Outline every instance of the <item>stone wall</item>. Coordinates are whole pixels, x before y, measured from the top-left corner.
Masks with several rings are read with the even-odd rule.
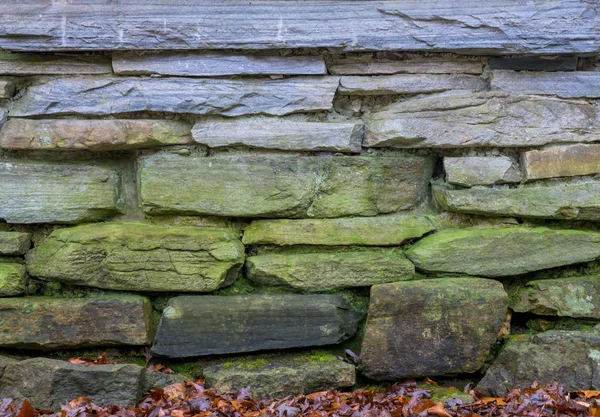
[[[149,8],[131,1],[0,3],[0,126],[0,396],[29,397],[38,407],[57,408],[69,398],[85,395],[102,402],[129,404],[150,388],[193,376],[226,391],[249,386],[260,396],[279,395],[354,385],[416,377],[463,377],[491,395],[502,395],[507,388],[560,381],[570,389],[600,389],[600,228],[600,64],[600,11],[595,3],[581,0],[557,0],[517,6],[500,0],[474,6],[471,1],[436,2],[437,12],[423,2],[388,1],[292,2],[213,3],[157,1]],[[120,363],[90,367],[64,362],[67,357],[97,354],[107,349]],[[144,355],[176,369],[176,376],[146,371]],[[357,368],[336,358],[346,347],[359,354]]]

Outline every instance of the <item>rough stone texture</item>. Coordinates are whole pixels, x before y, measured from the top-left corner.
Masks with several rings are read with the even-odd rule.
[[[600,256],[600,233],[575,230],[556,230],[539,227],[531,228],[514,227],[510,228],[461,230],[446,230],[423,238],[406,252],[407,257],[414,263],[418,270],[426,272],[451,272],[490,277],[510,276],[560,266],[591,261]]]
[[[5,398],[13,398],[17,403],[27,398],[34,407],[52,410],[58,410],[67,402],[79,397],[89,397],[98,405],[111,405],[132,406],[136,404],[142,394],[140,381],[145,370],[141,366],[130,364],[104,365],[93,366],[72,364],[66,361],[44,358],[34,358],[21,361],[8,360],[3,358],[2,363],[4,370],[0,379],[0,397]]]
[[[596,144],[574,144],[570,145],[555,145],[540,149],[523,152],[521,155],[521,165],[525,175],[526,179],[530,180],[546,178],[585,175],[600,173],[600,145]]]
[[[400,75],[388,75],[368,77],[362,76],[344,76],[340,78],[340,86],[337,93],[344,95],[359,96],[399,94],[416,94],[441,92],[449,90],[481,90],[487,86],[479,77],[471,75],[450,75],[422,74],[402,74]]]
[[[250,357],[245,360],[232,360],[203,368],[203,374],[206,379],[207,384],[221,392],[237,392],[244,388],[248,388],[253,396],[264,398],[282,398],[289,395],[307,394],[320,391],[350,387],[355,384],[355,367],[338,359],[336,355],[324,352],[272,355],[263,355],[256,357]]]
[[[219,79],[104,77],[84,77],[57,78],[29,87],[24,94],[11,108],[11,117],[43,115],[105,115],[147,111],[151,112],[188,113],[201,115],[214,114],[229,116],[237,116],[250,114],[283,115],[298,112],[328,110],[332,107],[332,100],[339,83],[337,77],[298,77],[274,80],[264,79]]]
[[[517,95],[501,92],[483,92],[467,94],[463,92],[447,92],[421,97],[413,98],[395,103],[381,111],[372,113],[365,118],[366,134],[363,146],[418,148],[441,147],[473,147],[498,146],[502,147],[537,146],[552,143],[591,142],[600,140],[600,108],[584,101],[570,101],[549,97]]]
[[[436,229],[433,219],[426,216],[398,214],[373,217],[333,219],[264,220],[254,221],[244,230],[243,243],[248,245],[253,244],[298,245],[354,245],[377,246],[397,246],[410,239],[418,238]]]
[[[8,297],[21,295],[25,293],[26,285],[26,267],[18,263],[4,262],[0,258],[0,297]]]
[[[341,217],[354,215],[367,216],[395,212],[413,207],[425,197],[434,162],[434,158],[415,156],[348,157],[342,156],[331,157],[237,154],[208,157],[185,157],[168,154],[156,154],[139,161],[139,183],[142,208],[148,213],[178,213],[241,217]]]
[[[30,249],[31,243],[31,236],[29,233],[15,232],[0,232],[0,255],[22,255]]]
[[[455,278],[393,283],[374,286],[371,291],[371,301],[364,339],[362,344],[359,367],[367,377],[378,380],[397,380],[402,378],[441,375],[451,373],[469,373],[477,371],[484,363],[485,359],[501,328],[507,307],[508,298],[501,283],[491,280],[475,278]]]
[[[413,279],[415,274],[414,265],[406,258],[401,250],[397,249],[377,250],[369,249],[360,251],[344,252],[267,254],[249,257],[246,263],[247,278],[259,284],[270,286],[287,286],[297,289],[308,291],[319,291],[332,290],[353,287],[360,287]]]
[[[27,256],[29,271],[31,275],[47,280],[54,280],[72,284],[119,290],[138,291],[165,291],[204,292],[213,291],[234,281],[244,262],[244,247],[237,237],[229,231],[217,228],[181,227],[164,228],[159,226],[131,223],[104,223],[56,230]]]
[[[388,0],[372,1],[336,1],[334,9],[327,0],[316,0],[309,3],[283,0],[231,4],[205,0],[193,2],[156,0],[149,8],[134,0],[127,0],[117,3],[98,0],[57,3],[48,8],[47,1],[35,0],[20,4],[5,0],[0,5],[0,49],[29,51],[72,50],[225,49],[334,48],[349,51],[382,50],[446,51],[451,50],[465,53],[594,54],[600,49],[597,4],[582,0],[552,0],[541,3],[518,3],[496,0],[483,3],[470,0],[441,1],[433,9],[426,3]]]
[[[115,170],[98,167],[72,164],[32,162],[0,162],[0,218],[9,223],[73,223],[107,218],[120,212],[119,193],[119,176]]]
[[[94,346],[121,345],[146,345],[149,341],[151,304],[147,298],[133,295],[119,295],[72,299],[64,299],[49,297],[7,298],[0,299],[0,347],[16,347],[22,349],[55,349]]]
[[[552,182],[544,184],[529,184],[516,188],[487,188],[479,187],[467,189],[455,189],[439,184],[432,184],[433,194],[438,204],[447,211],[494,216],[554,219],[585,220],[600,221],[600,181],[588,180],[575,182]]]
[[[224,53],[166,52],[157,54],[114,53],[112,59],[112,64],[115,74],[122,75],[148,75],[155,74],[177,76],[202,76],[206,77],[215,76],[240,75],[323,75],[328,73],[323,60],[320,56],[291,56],[290,57],[249,55]]]
[[[12,98],[15,93],[15,85],[13,81],[11,80],[1,80],[0,78],[0,99]]]
[[[548,385],[554,382],[562,383],[566,391],[587,390],[591,389],[596,390],[600,389],[600,330],[598,326],[588,331],[549,331],[532,335],[526,334],[512,337],[505,346],[478,385],[478,389],[492,396],[504,396],[509,389],[530,387],[535,380],[541,385]]]
[[[511,158],[503,156],[474,156],[472,157],[445,157],[443,161],[446,178],[448,183],[471,187],[478,185],[489,185],[519,182],[521,179],[521,174]]]
[[[563,98],[600,98],[600,73],[591,71],[565,72],[526,72],[504,71],[493,71],[493,75],[491,83],[491,88],[499,90],[519,94],[551,95]]]
[[[0,108],[0,127],[6,122],[8,115],[8,113],[6,109],[2,108]]]
[[[511,308],[516,312],[529,312],[540,315],[559,316],[600,319],[600,276],[585,276],[580,277],[553,279],[529,281],[524,288],[520,288],[512,297]]]
[[[158,146],[193,143],[190,131],[191,127],[187,122],[158,120],[37,120],[11,118],[0,131],[0,147],[6,149],[65,150],[91,150],[95,151],[129,149]]]
[[[340,296],[326,295],[282,295],[220,296],[181,296],[170,299],[164,311],[152,349],[155,355],[174,357],[185,357],[309,346],[319,346],[339,343],[355,334],[358,316]]]
[[[252,118],[243,118],[211,120],[204,120],[195,124],[192,133],[195,141],[210,147],[221,147],[241,145],[257,148],[289,150],[352,152],[360,153],[364,130],[364,124],[353,122],[330,123],[301,121],[278,118],[254,117]]]
[[[451,58],[419,57],[404,59],[394,59],[373,57],[371,54],[359,57],[350,57],[346,58],[334,57],[331,63],[327,66],[330,73],[336,75],[351,75],[406,74],[473,74],[477,75],[482,73],[484,63],[481,61]]]
[[[110,58],[100,55],[38,55],[32,54],[0,53],[0,75],[7,75],[29,76],[36,75],[72,75],[95,74],[107,74],[112,72]]]
[[[190,379],[190,377],[179,374],[169,374],[158,372],[147,371],[143,373],[142,384],[142,393],[147,393],[157,388],[161,388],[178,383],[185,383],[185,381]]]
[[[488,62],[491,70],[508,70],[543,71],[576,71],[578,58],[574,56],[557,56],[543,57],[515,57],[511,58],[505,57],[498,57],[490,58]]]

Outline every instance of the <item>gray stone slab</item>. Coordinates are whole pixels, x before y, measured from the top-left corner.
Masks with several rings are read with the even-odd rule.
[[[458,74],[460,75],[437,74],[402,74],[398,75],[366,76],[342,76],[340,79],[340,86],[337,93],[344,95],[359,96],[401,94],[416,94],[441,92],[451,90],[467,90],[478,91],[486,88],[486,83],[477,76]]]
[[[108,74],[112,72],[110,58],[103,55],[50,55],[46,54],[40,55],[35,54],[3,53],[0,52],[0,75],[7,75],[29,76],[36,75],[72,75],[95,74]]]
[[[489,185],[519,182],[522,175],[511,158],[504,156],[473,156],[471,157],[445,157],[443,161],[446,179],[448,183],[471,187],[478,185]]]
[[[327,66],[330,73],[336,75],[374,75],[397,74],[472,74],[477,75],[482,73],[484,64],[482,60],[463,59],[448,57],[412,57],[404,59],[394,59],[386,57],[374,57],[371,54],[362,56],[342,58],[334,56]]]
[[[491,70],[511,70],[542,71],[575,71],[577,68],[577,64],[578,58],[575,56],[543,56],[539,57],[491,57],[488,62]]]
[[[600,72],[591,71],[563,72],[546,72],[502,71],[493,71],[491,85],[492,89],[500,90],[516,94],[548,95],[564,98],[600,98]]]

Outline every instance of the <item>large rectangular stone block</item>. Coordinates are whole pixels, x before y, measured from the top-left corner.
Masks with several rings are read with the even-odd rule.
[[[0,255],[23,255],[30,248],[31,244],[31,234],[27,233],[17,232],[0,232]]]
[[[596,144],[572,144],[568,145],[558,145],[550,146],[545,148],[532,150],[521,153],[521,165],[527,180],[595,174],[600,173],[600,145]]]
[[[71,75],[94,74],[107,74],[112,72],[110,58],[102,55],[62,55],[5,53],[0,53],[0,74],[5,75],[31,76],[38,75]]]
[[[374,75],[399,74],[482,74],[484,63],[480,60],[472,60],[449,57],[413,57],[402,59],[395,57],[381,57],[371,54],[363,56],[339,58],[335,56],[327,66],[330,73],[336,75]]]
[[[447,182],[453,184],[470,187],[480,185],[489,185],[519,182],[522,176],[514,161],[510,158],[505,156],[465,156],[463,157],[444,157],[443,163]]]
[[[491,88],[516,94],[550,95],[565,98],[600,98],[600,73],[592,71],[548,72],[498,71],[493,71],[492,75]]]
[[[476,91],[484,89],[487,85],[479,77],[470,75],[403,74],[401,75],[389,75],[366,77],[368,76],[344,76],[340,78],[340,86],[338,90],[339,94],[354,96],[389,95],[390,94],[417,94],[441,92],[451,90],[469,90]]]

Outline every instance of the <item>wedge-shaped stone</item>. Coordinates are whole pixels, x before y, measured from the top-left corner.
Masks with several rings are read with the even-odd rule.
[[[446,92],[398,102],[381,111],[372,113],[365,119],[366,131],[364,146],[414,148],[445,147],[476,147],[497,146],[504,147],[535,146],[553,143],[591,142],[600,140],[600,108],[585,101],[570,101],[549,97],[511,95],[503,92],[483,92],[468,94],[456,92]]]
[[[415,275],[414,265],[406,258],[400,249],[366,249],[366,250],[347,252],[301,253],[268,254],[249,257],[246,263],[247,278],[258,284],[270,286],[286,286],[307,291],[321,291],[355,287],[361,287],[413,279]]]
[[[26,285],[26,267],[18,263],[4,262],[0,258],[0,297],[18,296],[25,293]]]
[[[373,217],[333,219],[263,220],[253,221],[244,231],[243,244],[305,245],[353,245],[376,246],[397,246],[410,239],[418,238],[436,229],[434,221],[426,216],[397,214]]]
[[[541,385],[549,385],[556,382],[564,385],[565,391],[589,390],[600,390],[600,328],[597,326],[589,331],[549,331],[537,334],[523,334],[511,338],[487,371],[477,388],[489,395],[496,397],[505,395],[510,389],[530,387],[536,381]]]
[[[532,228],[514,228],[458,230],[446,230],[423,238],[406,252],[407,257],[414,263],[418,270],[426,272],[451,272],[490,277],[498,277],[516,275],[539,270],[578,263],[592,261],[600,256],[600,233],[589,232],[577,230],[557,230],[540,227]]]
[[[356,334],[357,313],[352,310],[342,297],[330,295],[289,295],[212,296],[181,296],[170,299],[163,313],[152,350],[155,355],[174,357],[184,357],[300,347],[336,344]]]
[[[55,163],[44,163],[15,161],[15,162],[0,162],[0,218],[9,223],[74,223],[84,221],[103,219],[119,213],[119,174],[111,169],[82,165]]]
[[[127,291],[162,291],[201,292],[213,291],[234,281],[244,262],[244,247],[237,237],[225,230],[216,228],[180,227],[166,228],[159,226],[131,223],[103,223],[56,230],[27,256],[28,268],[31,275],[48,280],[54,280],[72,284]]]
[[[13,97],[15,93],[15,85],[13,81],[11,80],[1,80],[0,78],[0,99],[5,99]]]
[[[489,59],[489,67],[493,70],[506,70],[529,71],[575,71],[577,68],[577,64],[578,58],[575,56],[542,56],[540,57],[516,57],[512,58],[502,57],[494,57]]]
[[[456,189],[435,183],[432,187],[435,199],[440,206],[447,211],[494,216],[533,218],[583,220],[600,221],[600,181],[588,180],[585,181],[541,184],[531,184],[515,188],[489,188],[479,187],[467,189]]]
[[[256,118],[244,118],[209,120],[200,121],[195,124],[192,133],[195,141],[210,147],[221,147],[241,145],[257,148],[288,150],[351,152],[356,153],[360,152],[363,137],[364,127],[362,123],[347,122],[337,123],[309,122],[277,118],[254,117]]]
[[[112,59],[112,65],[115,73],[121,75],[150,75],[155,74],[177,76],[194,76],[203,77],[237,75],[326,75],[327,71],[323,59],[319,56],[268,56],[226,53],[166,52],[156,54],[114,53]]]
[[[23,255],[30,248],[31,244],[31,236],[29,233],[13,232],[0,232],[0,255]]]
[[[122,295],[72,299],[64,299],[49,297],[7,298],[0,299],[0,346],[28,349],[55,349],[94,346],[123,345],[146,345],[149,341],[151,305],[147,298],[133,295]]]
[[[574,144],[570,145],[557,145],[535,150],[528,151],[521,154],[521,164],[526,176],[528,180],[557,177],[563,177],[594,174],[600,173],[600,145],[596,144]]]
[[[476,278],[448,278],[377,285],[371,289],[371,299],[364,339],[362,344],[359,367],[367,377],[378,380],[397,380],[402,378],[474,372],[480,369],[501,328],[507,307],[508,297],[500,282]]]
[[[197,79],[183,78],[85,77],[57,78],[29,87],[21,98],[11,107],[11,116],[60,115],[102,115],[146,112],[188,113],[201,115],[210,114],[233,116],[256,114],[274,115],[278,116],[292,113],[328,110],[332,107],[332,100],[338,85],[338,77],[299,77],[275,80],[263,79]]]
[[[483,89],[486,85],[479,77],[471,75],[452,75],[418,74],[408,74],[406,75],[393,75],[368,77],[362,76],[344,76],[340,78],[340,86],[338,90],[339,94],[354,96],[384,95],[393,94],[416,94],[441,92],[449,90],[471,90],[475,91]]]
[[[482,73],[484,64],[481,60],[475,60],[459,59],[447,57],[438,58],[422,57],[415,57],[404,59],[392,59],[388,57],[374,57],[370,54],[365,56],[344,58],[334,57],[327,67],[331,74],[340,75],[415,74],[473,74],[477,75]]]
[[[50,55],[46,54],[42,55],[30,54],[4,53],[0,53],[0,74],[5,75],[31,76],[38,75],[72,75],[95,74],[107,74],[112,72],[110,61],[108,57],[100,55]]]
[[[158,120],[37,120],[13,118],[7,122],[0,131],[0,147],[5,149],[68,150],[116,150],[193,143],[190,131],[191,127],[187,122]]]
[[[503,156],[475,156],[471,157],[445,157],[443,162],[446,175],[446,181],[452,184],[456,184],[469,187],[479,185],[489,185],[519,182],[521,179],[521,173],[515,165],[511,158]]]
[[[519,94],[551,95],[563,98],[600,98],[600,73],[592,71],[550,72],[494,71],[491,85],[493,89]]]
[[[186,157],[169,154],[157,154],[139,160],[139,183],[142,206],[147,213],[180,213],[240,217],[341,217],[354,215],[367,216],[395,212],[413,207],[425,197],[434,162],[434,158],[415,156],[383,156],[379,157],[359,156],[340,156],[325,158],[312,156],[262,155],[243,154],[219,155],[212,157]]]

